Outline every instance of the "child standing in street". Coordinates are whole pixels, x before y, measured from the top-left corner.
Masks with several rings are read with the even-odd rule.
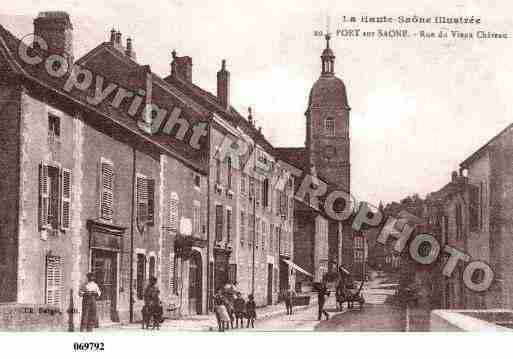
[[[236,324],[236,328],[240,327],[239,326],[239,321],[240,319],[241,328],[243,328],[244,327],[243,320],[245,313],[245,308],[246,304],[243,298],[242,297],[240,292],[237,292],[235,301],[234,302],[234,311]]]
[[[247,323],[247,327],[248,329],[250,325],[250,323],[252,328],[254,328],[254,322],[256,318],[256,305],[254,299],[254,297],[251,293],[248,297],[248,301],[246,305]]]

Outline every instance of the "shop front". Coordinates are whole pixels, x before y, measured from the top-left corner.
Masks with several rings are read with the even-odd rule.
[[[89,220],[87,224],[89,235],[90,261],[90,272],[94,273],[96,281],[99,286],[101,291],[101,295],[97,302],[97,309],[100,322],[119,322],[119,317],[118,308],[120,276],[120,264],[124,233],[126,228]]]

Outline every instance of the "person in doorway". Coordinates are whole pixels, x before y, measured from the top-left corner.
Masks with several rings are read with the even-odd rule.
[[[80,331],[91,331],[95,328],[99,327],[97,308],[96,301],[100,298],[101,294],[100,288],[95,281],[94,273],[87,273],[87,282],[79,289],[79,294],[82,298],[82,313]]]
[[[326,282],[323,280],[318,289],[318,318],[319,322],[322,319],[322,315],[324,315],[327,321],[328,319],[329,321],[329,315],[325,309],[324,308],[326,297],[329,296],[329,292],[326,285]]]
[[[245,301],[242,297],[241,293],[237,292],[235,301],[234,302],[234,306],[235,322],[236,328],[239,328],[239,320],[242,329],[244,326],[243,319],[244,321],[246,305]]]
[[[248,297],[248,301],[246,305],[247,326],[247,328],[249,328],[250,324],[253,329],[254,327],[254,322],[256,318],[256,304],[254,300],[254,297],[251,293]]]
[[[293,301],[295,296],[295,292],[290,288],[289,288],[285,290],[283,294],[283,298],[285,303],[287,315],[292,315],[293,307]]]

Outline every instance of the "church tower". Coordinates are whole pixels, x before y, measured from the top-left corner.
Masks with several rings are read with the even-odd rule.
[[[310,92],[308,106],[305,114],[307,123],[306,140],[305,144],[307,152],[311,173],[331,183],[341,190],[350,192],[350,149],[349,126],[349,116],[350,108],[348,104],[345,85],[342,80],[335,76],[334,66],[335,62],[335,56],[330,46],[330,35],[326,34],[326,46],[321,56],[321,73],[319,78],[314,84]]]

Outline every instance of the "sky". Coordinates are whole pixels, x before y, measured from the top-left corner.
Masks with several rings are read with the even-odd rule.
[[[513,6],[507,1],[429,1],[389,0],[385,4],[375,1],[229,1],[145,1],[53,0],[51,7],[41,0],[19,0],[2,4],[0,23],[19,36],[32,32],[32,20],[39,11],[60,10],[69,12],[74,25],[75,58],[107,39],[113,27],[132,38],[139,63],[149,64],[155,73],[167,76],[170,70],[171,51],[175,48],[179,56],[187,55],[193,58],[193,83],[216,93],[216,74],[224,58],[231,73],[231,102],[244,116],[251,105],[258,125],[274,146],[303,146],[305,137],[305,112],[310,89],[320,73],[320,54],[326,45],[323,38],[314,36],[314,30],[325,30],[328,15],[331,31],[344,28],[367,30],[408,28],[404,25],[358,24],[342,24],[342,16],[473,16],[481,18],[481,25],[411,25],[408,30],[480,30],[509,33],[509,39],[480,40],[428,39],[391,39],[334,37],[330,44],[336,55],[335,72],[345,83],[351,108],[351,190],[358,200],[376,203],[397,200],[414,193],[422,195],[439,189],[450,180],[450,174],[466,158],[512,122],[513,108]]]

